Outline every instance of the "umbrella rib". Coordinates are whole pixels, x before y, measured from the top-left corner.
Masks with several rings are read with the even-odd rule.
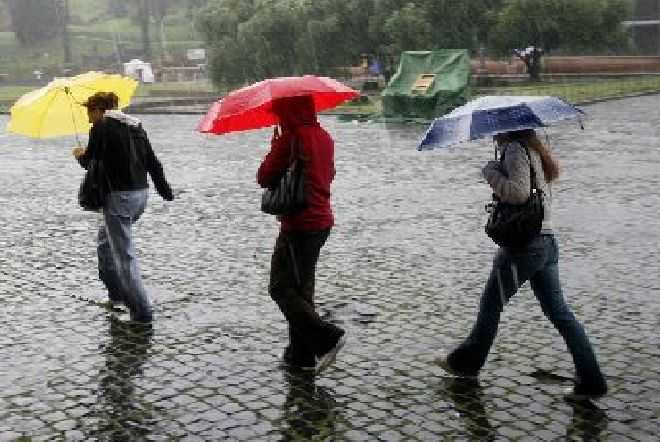
[[[57,93],[60,93],[59,89],[55,89],[55,93],[51,99],[46,107],[46,112],[43,113],[39,127],[39,135],[41,138],[42,134],[42,129],[44,125],[44,121],[47,115],[48,111],[47,111],[50,106],[57,96]]]
[[[70,98],[69,102],[71,111],[71,114],[74,131],[74,134],[76,141],[77,146],[80,147],[80,140],[78,135],[76,122],[75,119],[75,114],[73,106],[73,101],[76,101],[76,103],[78,103],[72,95],[71,94],[67,94]]]

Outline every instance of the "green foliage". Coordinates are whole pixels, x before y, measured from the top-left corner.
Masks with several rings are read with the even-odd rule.
[[[598,51],[615,52],[627,46],[628,40],[620,22],[630,17],[630,1],[623,0],[508,0],[500,11],[495,14],[495,23],[492,42],[497,50],[502,53],[510,53],[512,49],[525,47],[532,45],[543,48],[546,52],[556,50],[581,53]]]
[[[129,10],[127,2],[120,0],[109,0],[108,5],[108,12],[112,15],[116,17],[123,17],[127,15]]]
[[[465,48],[475,51],[483,45],[509,55],[512,49],[535,45],[547,50],[557,50],[565,52],[616,52],[626,48],[629,41],[620,23],[630,15],[630,0],[247,0],[213,0],[199,17],[198,26],[211,49],[213,79],[220,84],[234,81],[243,82],[279,74],[289,75],[304,72],[329,73],[334,67],[356,65],[361,54],[371,54],[391,65],[391,56],[405,50],[422,50],[446,48]]]
[[[28,46],[33,46],[38,43],[46,41],[58,35],[62,23],[64,18],[61,2],[50,0],[7,0],[7,5],[11,22],[12,29],[21,45]]]
[[[5,32],[11,30],[11,24],[8,10],[6,2],[0,1],[0,32]]]
[[[338,67],[355,65],[363,53],[378,57],[384,67],[392,64],[392,55],[405,50],[418,50],[442,48],[462,48],[477,49],[482,31],[489,24],[488,11],[499,4],[500,0],[282,0],[255,0],[242,2],[235,0],[214,0],[200,15],[198,27],[211,49],[211,72],[216,84],[240,83],[275,75],[291,75],[303,73],[331,74]]]
[[[408,3],[401,9],[393,13],[384,23],[384,30],[389,36],[392,42],[392,48],[397,52],[409,50],[426,50],[432,48],[432,27],[426,16],[425,12],[412,3]]]

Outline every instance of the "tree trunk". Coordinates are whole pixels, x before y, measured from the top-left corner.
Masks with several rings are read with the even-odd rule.
[[[151,49],[151,45],[149,33],[150,9],[148,0],[138,0],[138,17],[140,25],[142,40],[142,46],[144,57],[149,60],[152,54]]]
[[[169,60],[169,56],[167,48],[167,43],[165,31],[165,17],[161,15],[159,25],[160,29],[160,33],[161,53],[162,51],[161,57],[162,59],[161,64],[165,64],[162,62]]]
[[[69,0],[63,0],[63,13],[62,34],[64,54],[64,62],[69,65],[72,61],[71,48],[70,42],[69,23],[70,19],[69,10]]]

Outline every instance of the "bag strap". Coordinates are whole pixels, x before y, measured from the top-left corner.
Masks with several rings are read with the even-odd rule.
[[[302,143],[298,136],[294,135],[291,140],[290,153],[289,162],[289,166],[293,165],[294,161],[302,158],[300,154],[300,150]]]

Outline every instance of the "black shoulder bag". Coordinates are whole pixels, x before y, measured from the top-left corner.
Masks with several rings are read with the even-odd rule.
[[[107,195],[111,190],[110,182],[107,176],[105,165],[102,159],[106,146],[106,141],[104,136],[101,145],[103,150],[95,152],[95,155],[91,158],[86,172],[78,192],[78,201],[83,210],[92,211],[98,211],[104,206]]]
[[[305,194],[305,182],[304,163],[300,157],[299,148],[300,142],[295,136],[291,143],[291,152],[289,166],[278,182],[272,187],[265,190],[262,195],[261,206],[261,210],[266,213],[274,215],[291,215],[302,211],[307,205]]]
[[[537,188],[535,174],[532,165],[532,160],[527,145],[522,145],[528,157],[530,165],[530,195],[527,201],[521,205],[512,204],[501,201],[495,197],[493,202],[490,206],[490,215],[485,227],[486,234],[497,244],[502,247],[523,248],[536,236],[540,233],[544,214],[544,196],[542,190]],[[504,152],[499,160],[503,162]]]

